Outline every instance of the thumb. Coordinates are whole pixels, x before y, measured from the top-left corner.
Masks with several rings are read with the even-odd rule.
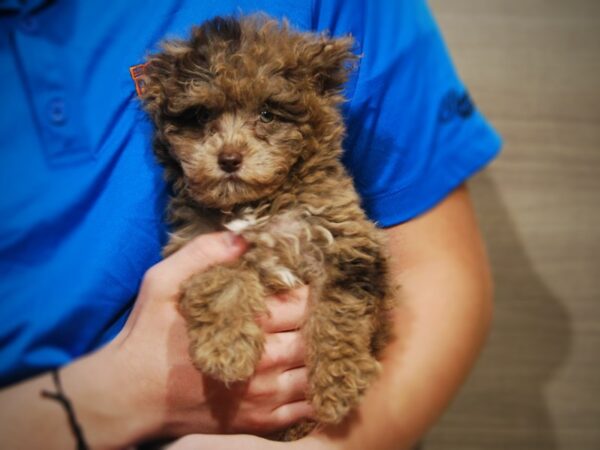
[[[211,266],[233,261],[243,254],[247,247],[246,242],[239,236],[231,232],[218,232],[202,235],[195,238],[173,254],[154,266],[147,273],[143,284],[148,283],[166,293],[176,294],[181,284],[191,276],[207,269]]]

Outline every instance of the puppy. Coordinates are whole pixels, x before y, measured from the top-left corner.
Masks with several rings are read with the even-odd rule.
[[[187,321],[192,362],[204,373],[227,384],[248,379],[252,375],[264,349],[264,333],[254,320],[266,311],[264,297],[306,284],[310,286],[309,314],[302,328],[306,342],[309,377],[308,399],[315,408],[317,422],[338,424],[357,403],[379,370],[376,356],[388,339],[388,313],[392,297],[387,277],[388,270],[379,232],[360,208],[359,199],[340,160],[345,129],[339,109],[342,86],[355,59],[350,50],[352,40],[298,32],[288,26],[261,16],[242,18],[216,18],[192,29],[189,40],[165,42],[161,53],[150,56],[145,69],[142,100],[155,125],[154,148],[173,190],[168,213],[174,230],[164,253],[168,255],[196,236],[210,229],[229,229],[243,236],[251,247],[237,263],[216,267],[192,277],[182,287],[180,309]],[[283,435],[285,439],[297,438],[311,429],[305,425]]]

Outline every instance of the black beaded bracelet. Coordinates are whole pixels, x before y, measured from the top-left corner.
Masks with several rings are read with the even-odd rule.
[[[40,395],[44,398],[50,399],[56,401],[62,405],[67,415],[71,430],[76,440],[77,450],[89,450],[89,449],[84,436],[83,431],[76,418],[75,412],[71,402],[64,393],[60,379],[58,370],[52,370],[52,376],[56,392],[51,392],[44,390],[41,391]]]

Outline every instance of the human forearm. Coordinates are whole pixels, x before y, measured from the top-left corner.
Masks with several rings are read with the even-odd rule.
[[[346,421],[345,426],[330,430],[298,443],[301,448],[315,447],[353,449],[407,449],[430,427],[443,411],[464,380],[477,356],[486,337],[491,317],[491,284],[488,266],[466,191],[461,188],[430,213],[389,231],[394,279],[401,285],[401,299],[394,315],[395,339],[388,347],[383,360],[383,371],[379,380],[371,387],[353,420]]]
[[[356,421],[350,421],[345,435],[340,442],[343,449],[403,449],[408,448],[429,428],[442,412],[463,381],[477,355],[487,328],[488,312],[483,300],[465,292],[459,297],[460,292],[449,290],[442,292],[431,284],[436,281],[428,276],[422,284],[415,282],[414,287],[421,285],[422,289],[419,295],[411,298],[410,302],[421,304],[398,312],[395,321],[397,325],[399,340],[390,345],[383,363],[383,372],[380,379],[369,392],[358,412]],[[433,314],[430,309],[438,309]]]
[[[83,358],[61,369],[59,374],[64,393],[73,407],[77,422],[83,427],[83,433],[88,443],[93,443],[93,448],[122,448],[134,442],[136,438],[143,434],[150,424],[151,417],[145,417],[145,410],[139,410],[135,416],[123,415],[136,409],[133,398],[128,394],[132,392],[125,379],[126,371],[119,371],[117,355],[108,347],[88,357]],[[43,448],[50,450],[55,449],[76,448],[75,434],[69,422],[66,408],[55,400],[42,396],[42,392],[58,393],[51,375],[48,373],[5,389],[0,394],[0,432],[2,448],[21,449]]]
[[[54,391],[51,375],[46,374],[0,392],[0,429],[2,448],[21,449],[46,448],[53,449],[74,448],[75,440],[69,432],[67,417],[57,403],[47,400],[43,400],[40,395],[42,390]]]

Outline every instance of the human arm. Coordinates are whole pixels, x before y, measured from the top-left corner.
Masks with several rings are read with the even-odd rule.
[[[427,213],[410,221],[387,230],[392,259],[392,275],[401,286],[400,301],[393,318],[396,337],[383,356],[383,373],[367,394],[355,417],[346,422],[346,427],[333,428],[322,434],[308,438],[301,448],[386,449],[407,449],[425,433],[442,413],[463,383],[479,353],[489,329],[492,311],[492,284],[489,267],[467,189],[462,186]]]
[[[310,408],[302,401],[306,380],[305,369],[300,368],[303,352],[298,332],[292,331],[303,316],[306,294],[304,289],[282,298],[266,299],[272,316],[260,318],[267,335],[266,353],[256,374],[249,383],[236,386],[231,392],[211,384],[189,363],[185,326],[175,307],[179,284],[193,273],[206,269],[209,265],[231,261],[245,251],[243,241],[227,239],[228,233],[202,236],[151,269],[146,274],[134,309],[123,331],[105,347],[64,367],[60,372],[65,392],[72,402],[79,422],[91,448],[124,448],[133,443],[160,436],[179,435],[194,432],[242,432],[265,433],[286,425],[310,413]],[[0,394],[0,447],[15,449],[45,448],[50,449],[74,448],[74,441],[65,412],[56,402],[39,397],[42,390],[55,391],[49,373],[5,389]]]

